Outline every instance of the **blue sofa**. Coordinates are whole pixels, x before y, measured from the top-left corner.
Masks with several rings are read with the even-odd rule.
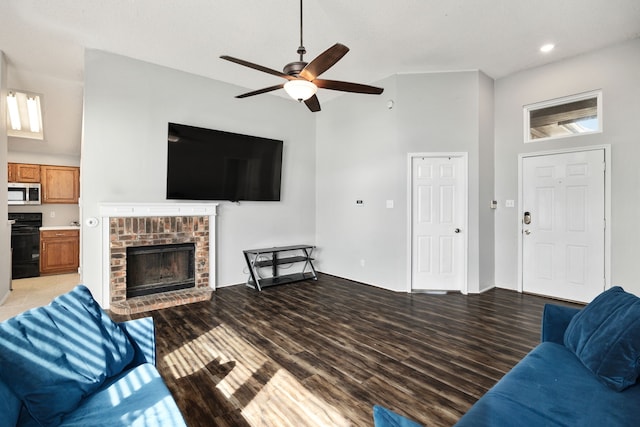
[[[180,411],[155,367],[155,336],[153,319],[149,317],[121,323],[114,323],[95,301],[86,287],[79,285],[70,292],[53,300],[50,305],[27,311],[0,324],[0,427],[21,426],[72,426],[76,427],[97,426],[121,427],[128,426],[186,426]]]
[[[544,307],[541,343],[527,355],[474,405],[457,423],[456,427],[508,426],[640,426],[640,386],[636,382],[640,372],[640,299],[618,287],[614,287],[598,296],[582,310],[549,304]]]

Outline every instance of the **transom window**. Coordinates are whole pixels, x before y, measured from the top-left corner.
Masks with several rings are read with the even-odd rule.
[[[550,100],[524,106],[524,134],[525,142],[534,142],[580,135],[602,132],[602,91],[594,91],[586,93]]]

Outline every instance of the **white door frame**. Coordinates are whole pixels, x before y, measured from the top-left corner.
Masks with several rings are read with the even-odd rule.
[[[518,208],[517,212],[518,218],[518,229],[517,233],[518,243],[518,261],[517,288],[518,292],[523,292],[523,237],[522,239],[523,227],[522,221],[523,209],[522,203],[523,197],[523,174],[522,167],[524,158],[549,155],[599,150],[604,150],[605,164],[605,169],[604,174],[605,178],[604,191],[605,217],[604,258],[605,290],[611,287],[611,196],[611,144],[605,144],[599,145],[552,150],[527,153],[522,153],[518,155]]]
[[[465,176],[463,180],[464,200],[464,206],[461,207],[464,213],[463,227],[464,227],[463,251],[464,255],[463,263],[463,285],[461,291],[465,296],[468,292],[468,246],[469,236],[468,203],[468,152],[420,152],[418,153],[408,153],[407,172],[408,179],[407,192],[407,278],[407,292],[412,293],[412,268],[413,254],[412,245],[413,237],[412,222],[413,202],[412,191],[413,187],[412,170],[413,159],[420,157],[434,158],[445,157],[456,157],[462,159]]]

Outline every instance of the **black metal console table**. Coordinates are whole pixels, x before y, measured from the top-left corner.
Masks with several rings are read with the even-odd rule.
[[[295,245],[291,246],[287,246],[245,250],[243,252],[250,273],[247,284],[260,291],[265,287],[311,279],[317,281],[317,275],[312,262],[313,261],[312,254],[316,246],[308,245]],[[281,270],[279,266],[296,263],[304,263],[302,271],[290,274],[280,274]],[[271,277],[261,277],[258,269],[271,266]]]

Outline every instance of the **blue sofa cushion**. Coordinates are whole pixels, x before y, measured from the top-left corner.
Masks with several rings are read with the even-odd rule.
[[[584,365],[604,383],[615,390],[621,391],[635,383],[640,373],[640,298],[624,291],[621,287],[617,286],[602,293],[577,314],[573,318],[565,331],[564,340],[565,346],[574,352]]]
[[[121,372],[133,359],[134,349],[126,336],[119,326],[111,320],[95,301],[86,287],[79,285],[70,292],[54,299],[50,305],[30,310],[0,324],[0,380],[4,381],[21,400],[32,417],[42,426],[57,426],[64,415],[74,410],[82,399],[96,390],[110,377]]]
[[[99,425],[113,427],[127,427],[131,426],[150,427],[187,427],[174,400],[155,367],[148,363],[144,363],[109,380],[95,393],[82,402],[77,409],[63,418],[60,427],[82,427]]]
[[[422,427],[421,425],[388,409],[378,405],[374,405],[373,410],[374,427]]]
[[[509,426],[528,427],[551,426],[589,426],[628,427],[637,426],[640,418],[640,386],[631,387],[620,393],[606,386],[581,363],[572,351],[560,344],[549,342],[545,342],[540,344],[526,356],[473,406],[457,423],[455,427],[480,427]]]
[[[19,416],[22,405],[21,401],[18,398],[8,387],[4,382],[0,381],[0,412],[2,419],[1,425],[15,426]]]

